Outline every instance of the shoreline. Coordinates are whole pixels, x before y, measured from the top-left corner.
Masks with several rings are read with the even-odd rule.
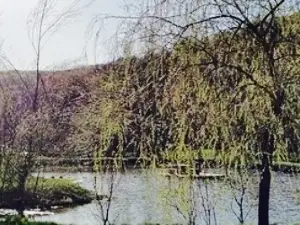
[[[95,172],[94,167],[92,166],[80,166],[66,165],[62,166],[52,165],[46,165],[41,168],[39,168],[33,172],[50,172],[65,173],[84,172],[88,172],[92,173]],[[286,173],[286,174],[295,173],[300,173],[300,163],[286,162],[274,162],[272,166],[272,171]],[[127,167],[120,168],[116,171],[123,172],[134,170],[143,169],[143,167],[138,164],[134,164],[136,165],[131,165]],[[209,166],[204,165],[203,169],[225,169],[224,165],[219,167],[215,166],[215,162],[211,162],[210,161]],[[258,169],[259,169],[260,165],[252,165],[254,166],[249,166],[249,170]],[[157,166],[158,169],[163,168],[165,168],[165,166]],[[149,169],[151,168],[146,166],[144,169]],[[103,173],[107,171],[103,169]]]

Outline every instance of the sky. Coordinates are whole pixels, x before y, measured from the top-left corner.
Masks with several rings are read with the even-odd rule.
[[[70,19],[66,21],[64,25],[48,38],[41,51],[41,69],[61,69],[75,65],[85,65],[105,62],[109,60],[108,53],[108,47],[107,42],[117,29],[118,21],[114,21],[106,22],[105,26],[99,24],[91,33],[90,25],[94,18],[100,14],[106,14],[121,15],[123,12],[121,8],[123,2],[120,0],[94,0],[94,2],[83,10],[75,15]],[[39,0],[0,0],[0,54],[8,59],[17,69],[24,70],[30,70],[35,69],[35,53],[28,34],[28,17],[36,6]],[[57,0],[57,4],[54,9],[54,14],[75,0]],[[96,45],[94,39],[96,34],[96,30],[101,27],[98,40]],[[7,69],[0,65],[0,70]],[[85,3],[90,0],[81,0]],[[94,47],[98,46],[96,52]]]

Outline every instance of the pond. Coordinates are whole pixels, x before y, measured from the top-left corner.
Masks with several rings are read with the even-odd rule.
[[[99,194],[108,194],[112,177],[114,181],[113,199],[109,213],[110,222],[117,224],[140,224],[146,222],[166,224],[175,223],[187,223],[189,216],[189,212],[193,211],[196,216],[196,224],[206,224],[210,218],[211,224],[238,224],[237,216],[235,214],[239,215],[239,209],[235,203],[234,196],[240,199],[240,195],[234,195],[241,193],[240,185],[221,181],[215,181],[205,182],[200,180],[196,180],[190,185],[188,180],[175,178],[169,179],[163,176],[157,171],[133,171],[125,173],[98,175],[95,183],[95,175],[92,173],[46,173],[42,175],[49,178],[50,176],[71,178],[86,188],[92,190],[96,189]],[[296,191],[297,187],[300,188],[300,179],[296,176],[278,173],[274,173],[272,183],[270,210],[270,222],[281,224],[294,224],[300,221],[300,214],[299,195],[297,198]],[[85,225],[94,225],[102,224],[101,219],[101,208],[96,200],[90,204],[69,209],[65,209],[52,215],[37,217],[36,220],[43,221],[51,221],[64,224]],[[246,224],[253,224],[257,223],[257,190],[259,177],[253,174],[251,177],[251,181],[246,184],[247,194],[244,198],[244,215],[247,215]],[[105,200],[103,200],[101,204],[105,204]]]

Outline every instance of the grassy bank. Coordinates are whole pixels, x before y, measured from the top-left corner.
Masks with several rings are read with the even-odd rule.
[[[0,221],[0,225],[59,225],[53,222],[42,222],[30,221],[26,218],[18,216],[8,216],[10,217],[6,217],[3,221]]]
[[[58,225],[58,224],[50,222],[37,222],[33,221],[19,222],[9,222],[9,223],[5,221],[0,221],[0,225]]]
[[[18,194],[18,190],[13,186],[4,188],[6,189],[2,191],[0,206],[2,208],[15,209],[20,203],[25,205],[25,209],[30,209],[38,207],[44,210],[46,209],[49,210],[52,206],[65,207],[73,206],[83,204],[89,203],[93,200],[93,196],[91,192],[83,188],[78,184],[69,179],[59,178],[41,178],[31,177],[27,180],[26,187],[26,191],[21,200]]]

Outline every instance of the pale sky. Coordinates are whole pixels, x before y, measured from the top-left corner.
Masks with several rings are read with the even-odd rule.
[[[72,62],[76,64],[95,64],[94,42],[87,38],[87,30],[88,26],[94,17],[99,14],[110,14],[119,15],[123,13],[120,6],[123,2],[120,0],[95,0],[93,4],[75,17],[68,21],[66,25],[55,33],[47,42],[42,50],[41,59],[41,65],[42,69],[48,69],[65,67]],[[34,69],[34,61],[35,57],[33,49],[28,36],[27,27],[27,18],[35,7],[39,0],[0,0],[0,36],[1,44],[0,51],[13,63],[16,68],[23,70]],[[102,62],[107,60],[108,53],[105,50],[109,51],[108,46],[106,50],[103,45],[106,40],[113,35],[117,28],[119,22],[115,21],[111,21],[105,25],[100,33],[100,43],[98,46],[97,62]],[[73,0],[57,0],[58,4],[56,8],[60,10],[61,4],[69,4]],[[88,50],[84,54],[86,43],[88,43]],[[95,31],[93,35],[95,38]]]

